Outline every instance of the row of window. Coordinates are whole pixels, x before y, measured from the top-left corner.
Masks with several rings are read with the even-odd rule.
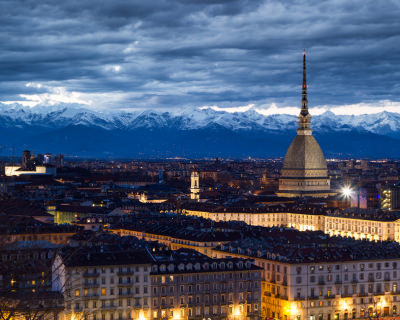
[[[382,262],[374,263],[373,262],[366,264],[362,263],[358,265],[353,263],[352,268],[354,270],[358,270],[358,266],[360,271],[362,271],[368,268],[369,269],[375,269],[380,270],[383,268],[389,268],[396,269],[398,264],[396,263],[398,262],[391,262],[393,263],[388,262],[380,263]],[[315,273],[313,272],[319,271],[321,272],[325,270],[329,272],[332,272],[332,270],[340,271],[341,269],[345,272],[349,271],[349,265],[345,264],[341,266],[341,265],[338,264],[333,266],[332,265],[328,265],[310,266],[309,269],[310,273]],[[299,266],[295,268],[298,275],[299,274],[303,271],[303,267]],[[277,270],[279,273],[279,268]]]
[[[85,268],[83,271],[86,275],[102,273],[112,273],[116,272],[120,273],[133,272],[138,272],[142,271],[147,272],[148,270],[148,266],[140,267],[139,266],[133,267],[128,266],[126,267],[120,267],[116,268],[112,267],[108,268],[102,267],[104,268]],[[76,269],[74,273],[79,274],[79,269]]]
[[[153,278],[155,283],[164,283],[168,282],[172,283],[177,282],[196,282],[203,281],[201,282],[221,280],[238,279],[256,279],[260,278],[260,272],[254,272],[251,273],[247,272],[239,272],[237,273],[225,273],[203,274],[199,274],[183,276],[179,276],[167,275],[157,276]]]
[[[214,303],[222,303],[222,304],[227,302],[232,303],[234,300],[234,296],[233,292],[228,294],[215,294],[211,296],[209,295],[186,296],[179,296],[179,303],[182,305],[200,304],[202,303],[207,304]],[[173,306],[175,302],[175,297],[163,297],[161,298],[153,298],[153,307],[171,305],[169,306]],[[236,295],[239,301],[255,299],[260,298],[258,293],[247,294],[247,296],[245,292],[241,292]]]
[[[257,303],[253,305],[249,304],[246,306],[240,305],[238,310],[234,310],[233,306],[222,306],[204,307],[186,308],[188,309],[182,308],[179,310],[169,309],[171,310],[154,310],[152,313],[152,318],[156,319],[163,318],[161,319],[172,318],[184,318],[185,316],[192,317],[204,317],[222,315],[231,315],[237,312],[243,315],[247,310],[247,314],[259,312],[259,307]],[[91,319],[96,320],[121,320],[126,319],[123,312],[119,311],[118,313],[109,312],[105,313],[94,313],[90,315]],[[130,312],[127,319],[132,319]],[[84,320],[87,318],[84,314]]]
[[[207,283],[206,284],[188,285],[180,285],[180,293],[189,292],[187,293],[195,292],[199,292],[212,290],[216,291],[217,290],[227,290],[225,289],[233,290],[235,287],[241,289],[256,289],[260,286],[258,282],[251,283],[253,282],[238,282],[236,286],[235,285],[236,282],[231,282],[225,283],[213,283],[212,285]],[[167,287],[164,286],[160,287],[153,287],[153,293],[155,294],[159,293],[163,294],[170,293],[174,293],[175,287],[171,286]]]
[[[117,290],[116,292],[115,288],[108,288],[108,290],[105,288],[101,288],[100,293],[101,291],[101,296],[107,296],[107,290],[110,296],[116,295],[117,292],[118,292],[118,296],[119,295],[142,294],[147,294],[149,290],[148,291],[148,287],[144,286],[146,287],[143,287],[143,292],[139,289],[142,287],[135,287],[133,291],[131,288],[122,289],[124,288],[118,288],[118,291]],[[94,289],[93,288],[90,292],[87,288],[82,291],[81,289],[76,289],[75,292],[75,297],[80,297],[83,292],[83,296],[87,297],[88,296],[98,296],[98,291]]]
[[[379,294],[387,293],[391,292],[394,293],[398,293],[398,288],[397,283],[393,283],[391,287],[389,283],[378,283],[374,284],[370,284],[366,285],[362,284],[357,287],[357,285],[340,287],[336,287],[336,293],[333,292],[332,287],[327,287],[327,290],[321,289],[317,290],[316,288],[310,288],[310,297],[316,297],[316,293],[318,293],[318,296],[323,296],[326,291],[326,297],[332,297],[336,294],[337,295],[341,295],[348,296],[354,294],[358,294],[363,295],[367,293],[372,294],[372,293]],[[302,289],[296,289],[296,297],[300,298],[304,297]]]
[[[131,277],[125,277],[127,278],[119,277],[118,280],[118,284],[132,284],[144,282],[145,283],[149,282],[149,278],[146,274],[143,278],[139,276]],[[107,284],[106,278],[102,277],[100,282],[99,282],[95,279],[91,280],[85,279],[84,284],[86,285],[95,284],[99,284],[101,283],[103,285]],[[115,284],[115,279],[114,277],[110,277],[108,282],[110,283],[108,284]]]

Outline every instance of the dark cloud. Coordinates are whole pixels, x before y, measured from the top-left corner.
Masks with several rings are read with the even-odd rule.
[[[309,76],[310,100],[311,105],[335,105],[384,100],[400,101],[400,87],[398,83],[400,71],[400,5],[398,1],[343,0],[323,1],[304,0],[278,1],[171,0],[137,1],[114,0],[93,2],[88,0],[48,1],[28,0],[24,1],[4,0],[0,2],[0,101],[21,101],[20,93],[25,95],[51,93],[53,88],[63,87],[68,92],[79,92],[90,97],[94,104],[104,102],[102,107],[180,107],[209,105],[232,106],[253,103],[260,105],[274,102],[283,105],[296,105],[299,99],[302,49],[307,47]],[[96,95],[107,96],[107,100],[96,100]],[[32,82],[40,83],[42,87],[25,85]]]

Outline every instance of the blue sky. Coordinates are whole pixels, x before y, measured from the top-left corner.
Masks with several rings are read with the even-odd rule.
[[[400,112],[400,2],[381,0],[284,1],[168,0],[129,1],[121,0],[90,1],[86,0],[52,1],[29,0],[25,1],[1,0],[0,8],[0,102],[10,105],[17,103],[30,107],[38,105],[79,104],[96,110],[131,109],[167,109],[205,107],[235,111],[252,108],[264,113],[297,113],[300,104],[302,51],[306,47],[308,64],[309,103],[315,115],[329,109],[337,113],[372,113],[384,110]]]

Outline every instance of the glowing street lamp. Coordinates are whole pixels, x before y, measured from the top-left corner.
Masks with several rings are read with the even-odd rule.
[[[351,197],[351,196],[353,192],[353,190],[349,187],[351,186],[347,186],[343,187],[341,191],[342,191],[343,196],[346,198]]]

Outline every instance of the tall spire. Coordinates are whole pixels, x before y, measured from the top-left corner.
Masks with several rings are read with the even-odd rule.
[[[302,93],[301,110],[301,114],[305,116],[308,114],[308,106],[307,93],[306,74],[306,53],[304,49],[303,56],[303,74]]]
[[[300,113],[298,117],[298,123],[299,125],[298,134],[311,134],[311,116],[308,111],[307,89],[306,76],[306,53],[304,49],[303,56],[303,75],[302,92],[301,109]]]

